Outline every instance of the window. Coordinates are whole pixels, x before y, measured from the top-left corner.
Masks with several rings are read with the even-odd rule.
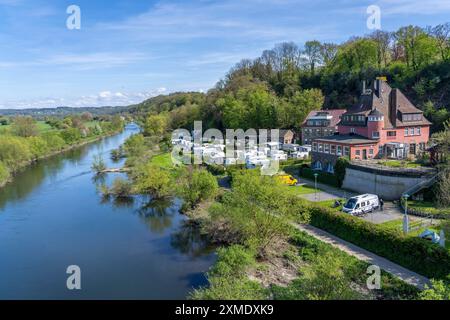
[[[421,129],[422,128],[418,127],[416,129],[416,135],[420,135],[421,133]]]
[[[312,146],[312,150],[315,151],[317,151],[317,143],[313,142]]]
[[[369,151],[369,155],[374,155],[374,149],[370,148]]]
[[[324,151],[325,153],[329,153],[330,147],[330,145],[328,144],[324,144]]]
[[[360,150],[356,150],[355,153],[355,155],[360,156],[361,155],[361,151]]]
[[[408,136],[409,134],[409,128],[405,128],[405,136]],[[413,131],[412,133],[414,133]],[[414,132],[414,129],[413,130]]]
[[[355,131],[355,128],[350,128],[350,133],[355,133],[356,129]]]
[[[338,145],[337,148],[337,153],[335,153],[339,156],[343,155],[342,154],[342,146]]]
[[[350,148],[347,146],[345,146],[344,149],[344,156],[349,156],[350,152]]]
[[[383,146],[380,145],[379,147],[379,151],[378,152],[380,156],[383,155]]]
[[[318,152],[323,152],[323,145],[324,144],[320,143],[318,145]]]
[[[330,148],[330,152],[331,154],[335,154],[336,152],[336,146],[335,145],[331,145]]]
[[[388,131],[387,134],[388,137],[395,137],[396,135],[396,131]]]
[[[372,132],[372,138],[375,139],[379,139],[380,135],[379,132],[374,132],[376,131]]]

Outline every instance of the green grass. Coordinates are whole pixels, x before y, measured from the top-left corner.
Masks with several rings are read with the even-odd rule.
[[[378,164],[383,165],[388,167],[399,168],[416,168],[421,167],[421,164],[414,162],[410,161],[394,160],[387,160],[383,161],[379,161]]]
[[[315,188],[311,186],[306,185],[298,186],[290,186],[286,185],[285,188],[287,193],[293,195],[299,195],[310,194],[315,193]],[[317,192],[321,192],[321,190],[317,188]]]
[[[346,199],[330,199],[332,200],[327,200],[323,201],[315,202],[315,204],[329,208],[333,208],[337,210],[339,210],[343,207],[335,208],[334,205],[336,201],[337,200],[341,200],[341,203],[344,204],[345,200]]]
[[[36,123],[39,133],[43,133],[51,131],[55,131],[56,129],[53,128],[48,124],[44,121],[37,121]],[[12,126],[11,124],[7,125],[0,126],[0,133],[7,133],[11,130]]]
[[[151,158],[151,163],[158,166],[162,168],[169,169],[173,167],[172,159],[171,157],[171,153],[164,153],[155,156]]]
[[[399,232],[403,232],[403,219],[396,219],[398,220],[394,220],[382,223],[380,225],[389,230],[396,230]],[[418,228],[411,231],[407,234],[407,236],[412,237],[417,237],[423,232],[428,229],[434,231],[439,234],[441,229],[440,225],[435,225],[431,226],[427,226]],[[420,220],[422,219],[409,216],[410,222],[410,228],[414,228],[420,225],[421,224]],[[449,251],[450,249],[450,239],[446,239],[446,247]]]

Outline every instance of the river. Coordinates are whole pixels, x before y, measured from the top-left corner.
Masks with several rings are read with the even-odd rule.
[[[156,202],[144,197],[135,197],[129,201],[121,202],[103,199],[97,192],[98,181],[90,169],[94,157],[101,154],[108,167],[119,167],[124,163],[110,160],[110,151],[121,145],[129,136],[137,131],[136,126],[127,126],[125,132],[47,159],[32,165],[16,176],[12,182],[0,190],[0,299],[184,299],[192,289],[207,284],[204,273],[213,264],[215,257],[213,252],[190,226],[185,217],[179,213],[180,203],[177,199]],[[66,284],[68,276],[67,268],[72,265],[80,266],[81,274],[81,290],[69,290]],[[106,183],[110,183],[118,174],[110,174],[104,177]]]

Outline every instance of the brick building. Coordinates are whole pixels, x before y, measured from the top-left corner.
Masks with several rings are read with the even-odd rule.
[[[311,144],[315,138],[324,137],[332,135],[338,131],[337,123],[338,124],[341,116],[347,111],[344,109],[331,109],[329,110],[316,110],[309,113],[301,127],[301,140],[302,144]]]
[[[313,139],[312,154],[313,166],[325,170],[332,171],[332,167],[339,156],[348,156],[350,160],[363,160],[375,158],[387,158],[402,159],[411,155],[415,155],[420,151],[424,151],[429,140],[430,122],[423,116],[423,112],[414,106],[403,94],[400,90],[391,88],[384,80],[376,79],[370,89],[363,88],[358,104],[349,109],[341,116],[341,120],[338,124],[338,135]]]

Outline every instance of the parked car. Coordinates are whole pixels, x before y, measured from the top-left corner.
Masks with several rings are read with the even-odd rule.
[[[356,216],[366,214],[364,213],[372,212],[378,209],[380,205],[379,199],[377,195],[369,194],[364,194],[362,195],[356,196],[349,199],[345,204],[342,209],[343,212]]]
[[[292,186],[296,185],[298,181],[293,176],[286,174],[280,174],[276,176],[276,180],[277,179],[281,182],[287,185]]]

